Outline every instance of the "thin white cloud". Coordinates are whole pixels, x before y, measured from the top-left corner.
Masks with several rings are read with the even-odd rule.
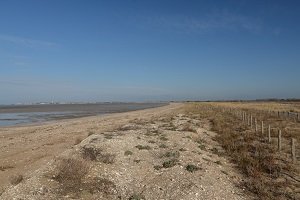
[[[231,13],[227,11],[216,11],[199,17],[195,17],[183,15],[168,15],[154,16],[148,17],[148,24],[162,28],[169,29],[181,32],[190,33],[209,33],[215,31],[221,31],[226,30],[233,31],[242,30],[254,33],[258,33],[263,29],[261,20],[252,18],[237,14]]]
[[[53,42],[45,41],[41,40],[37,40],[33,39],[20,37],[8,35],[0,35],[0,40],[12,43],[19,45],[23,45],[29,47],[54,47],[58,46],[58,44]]]

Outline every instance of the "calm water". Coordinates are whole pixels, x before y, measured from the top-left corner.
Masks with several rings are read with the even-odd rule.
[[[11,126],[15,125],[26,124],[49,121],[51,120],[68,119],[89,116],[101,115],[111,113],[116,113],[137,110],[156,107],[167,105],[166,103],[100,103],[96,104],[78,104],[40,105],[9,106],[0,106],[0,126]]]
[[[31,123],[42,122],[47,121],[53,119],[51,120],[62,118],[72,118],[72,115],[73,117],[75,113],[65,112],[29,112],[27,113],[4,113],[0,114],[0,126],[10,126],[14,125]]]

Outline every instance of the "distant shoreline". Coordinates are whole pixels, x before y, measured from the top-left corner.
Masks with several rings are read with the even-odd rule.
[[[141,110],[150,108],[154,108],[164,106],[169,104],[167,103],[98,103],[96,104],[55,104],[33,105],[2,106],[0,106],[0,127],[27,125],[52,121],[85,117],[101,115],[116,113],[121,113],[131,111]]]

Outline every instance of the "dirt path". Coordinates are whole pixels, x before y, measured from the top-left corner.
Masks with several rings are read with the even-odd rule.
[[[73,148],[63,153],[57,161],[44,163],[43,167],[26,176],[24,181],[13,187],[8,188],[2,195],[1,199],[11,199],[12,197],[22,199],[115,199],[207,199],[251,199],[240,189],[235,186],[241,179],[226,159],[217,155],[223,150],[213,139],[214,133],[208,130],[208,122],[191,119],[181,113],[182,104],[174,104],[167,107],[121,114],[100,119],[94,118],[79,121],[66,122],[59,127],[57,123],[49,126],[53,128],[50,133],[59,135],[65,132],[65,140],[71,137],[67,133],[75,133],[84,132],[91,131],[95,133],[91,135]],[[76,179],[76,184],[66,179],[58,179],[61,175],[62,168],[56,167],[62,165],[61,158],[70,158],[82,168],[89,164],[88,170],[81,179]],[[78,174],[78,170],[72,172],[72,178]],[[73,143],[68,143],[64,149],[71,147]],[[84,164],[78,161],[84,159]],[[60,152],[55,152],[52,157]],[[67,187],[70,183],[73,187]]]

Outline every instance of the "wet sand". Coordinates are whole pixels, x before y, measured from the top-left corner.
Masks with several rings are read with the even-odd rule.
[[[166,103],[99,103],[95,104],[61,104],[39,105],[20,105],[4,106],[0,106],[0,126],[10,126],[14,125],[36,123],[49,121],[53,120],[70,119],[90,116],[101,115],[111,113],[118,113],[131,111],[144,109],[157,107],[167,105]]]

